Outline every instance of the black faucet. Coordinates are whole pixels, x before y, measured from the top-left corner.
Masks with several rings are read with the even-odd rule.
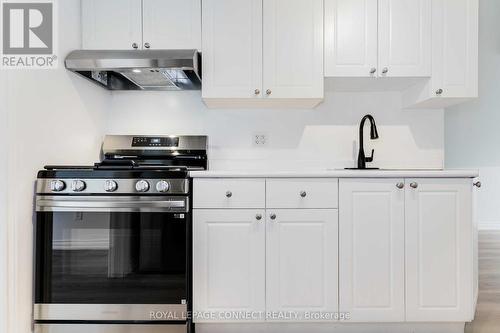
[[[359,131],[359,147],[358,160],[358,164],[357,169],[366,169],[366,162],[373,162],[374,155],[374,151],[372,148],[371,157],[365,157],[364,146],[364,136],[363,132],[365,121],[369,119],[371,127],[370,130],[370,136],[372,140],[378,139],[379,137],[376,125],[373,116],[369,115],[365,115],[362,119],[360,124]]]

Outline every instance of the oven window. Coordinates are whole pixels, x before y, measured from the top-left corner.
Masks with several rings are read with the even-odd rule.
[[[91,212],[38,212],[36,231],[36,270],[35,303],[110,304],[182,304],[186,299],[186,290],[187,284],[186,271],[187,267],[186,246],[187,239],[185,214],[115,212],[111,213]]]

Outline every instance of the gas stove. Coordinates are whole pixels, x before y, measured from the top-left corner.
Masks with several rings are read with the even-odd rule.
[[[102,146],[101,161],[90,166],[47,166],[39,172],[36,188],[35,298],[34,315],[36,332],[51,332],[84,331],[92,333],[107,333],[131,330],[143,333],[163,332],[168,333],[191,332],[193,325],[188,315],[192,309],[191,282],[192,266],[192,187],[188,174],[190,170],[207,170],[207,136],[107,136]]]

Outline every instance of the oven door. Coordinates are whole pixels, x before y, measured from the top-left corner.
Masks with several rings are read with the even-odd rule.
[[[36,203],[37,209],[36,224],[35,321],[177,321],[186,319],[188,292],[188,246],[190,227],[189,202],[187,197],[61,196],[38,196]]]

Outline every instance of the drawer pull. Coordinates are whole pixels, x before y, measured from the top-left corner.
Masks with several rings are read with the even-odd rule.
[[[256,217],[255,217],[257,221],[260,221],[262,218],[262,214],[256,214]]]
[[[272,220],[276,220],[276,216],[277,218],[276,214],[272,213],[271,215],[270,213],[270,219]]]
[[[305,191],[301,191],[300,194],[301,197],[304,198],[307,196],[307,192]]]
[[[231,191],[227,191],[226,193],[226,197],[229,198],[231,198],[233,194],[232,193]]]

